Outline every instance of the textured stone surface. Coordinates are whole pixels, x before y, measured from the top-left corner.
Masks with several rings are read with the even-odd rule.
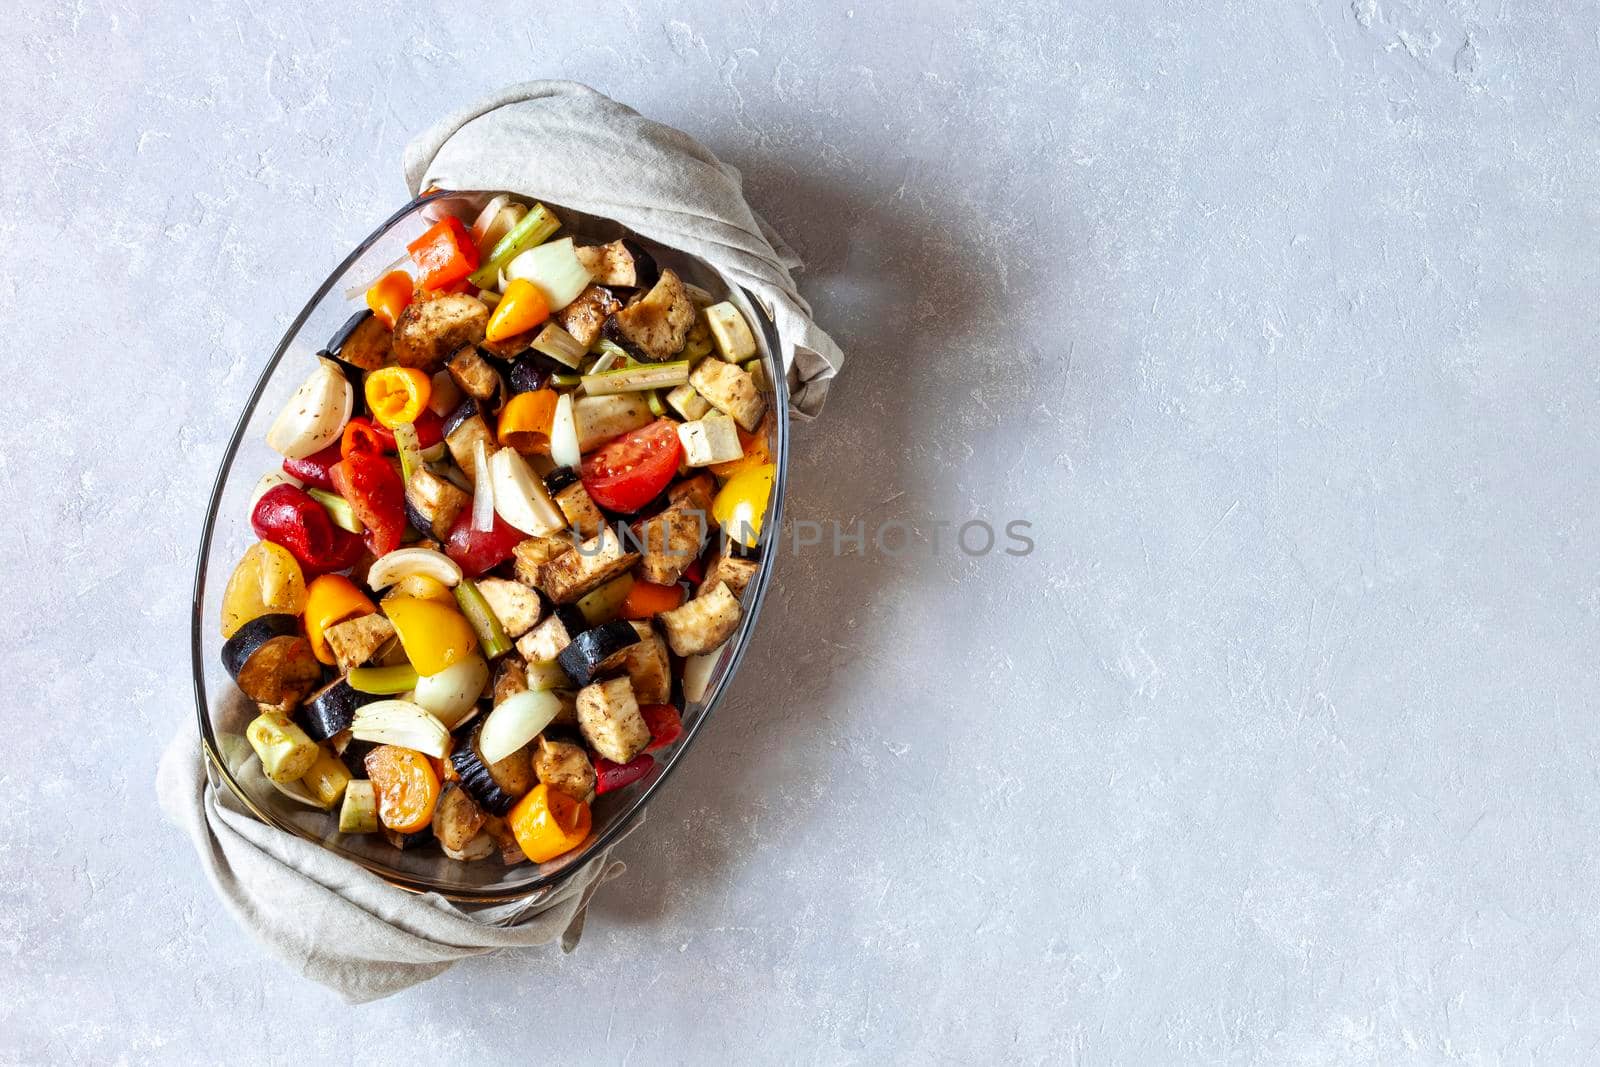
[[[1456,0],[1106,0],[1096,3],[667,3],[415,6],[362,0],[294,13],[285,4],[25,3],[4,22],[0,316],[9,326],[10,417],[0,429],[0,483],[20,516],[4,540],[11,749],[0,816],[0,1061],[334,1062],[405,1045],[476,1061],[981,1060],[1093,1063],[1580,1062],[1600,1039],[1595,892],[1600,726],[1591,710],[1600,609],[1596,560],[1597,60],[1594,5]],[[914,551],[896,559],[786,558],[746,673],[594,908],[577,955],[480,959],[396,999],[353,1011],[266,961],[213,902],[180,837],[156,817],[151,780],[160,743],[192,710],[187,664],[190,569],[206,492],[236,410],[289,318],[346,248],[401,200],[400,147],[437,114],[501,83],[531,76],[574,76],[693,133],[746,171],[751,198],[808,259],[807,290],[852,358],[822,421],[797,434],[791,511],[799,519],[1033,520],[1038,551],[1023,559]]]

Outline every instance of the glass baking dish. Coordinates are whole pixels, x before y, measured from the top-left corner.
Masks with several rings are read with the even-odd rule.
[[[220,603],[226,582],[243,551],[256,540],[248,519],[251,493],[262,473],[280,469],[281,457],[265,444],[266,434],[279,409],[313,367],[314,356],[362,303],[365,287],[406,255],[405,245],[445,213],[470,222],[495,193],[438,191],[418,198],[394,214],[356,247],[320,286],[275,349],[250,396],[223,456],[201,533],[192,602],[192,653],[198,723],[212,787],[229,789],[262,821],[333,851],[407,890],[435,892],[464,904],[521,900],[533,907],[626,829],[671,775],[717,705],[748,644],[769,582],[774,554],[769,543],[763,550],[760,569],[742,596],[743,619],[715,666],[704,700],[684,707],[681,741],[659,754],[652,774],[628,787],[595,799],[592,832],[585,846],[547,863],[504,866],[497,857],[469,863],[451,860],[434,847],[402,853],[378,836],[338,834],[336,815],[300,805],[269,784],[242,733],[257,711],[221,666]],[[772,321],[756,301],[705,262],[631,234],[618,224],[551,205],[564,222],[563,233],[604,241],[629,234],[687,280],[736,305],[752,326],[769,383],[768,399],[775,414],[771,447],[777,469],[763,529],[768,543],[781,528],[789,437],[786,382]]]

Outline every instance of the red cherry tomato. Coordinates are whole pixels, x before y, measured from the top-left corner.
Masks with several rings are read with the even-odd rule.
[[[663,418],[620,437],[583,459],[581,472],[582,482],[592,499],[603,508],[620,513],[634,513],[659,495],[677,472],[682,456],[682,448],[674,421]]]
[[[602,757],[596,757],[594,765],[597,778],[596,793],[598,795],[622,788],[635,782],[646,776],[654,768],[654,758],[647,754],[642,754],[624,764],[618,764]]]
[[[425,408],[414,422],[413,426],[418,438],[418,448],[425,450],[441,443],[444,437],[443,428],[443,419],[432,411]],[[393,436],[391,431],[391,441]]]
[[[333,487],[329,472],[330,468],[342,458],[340,443],[335,443],[309,456],[298,459],[285,459],[281,467],[285,473],[313,487],[331,491]]]
[[[516,545],[526,539],[526,535],[512,527],[496,516],[493,531],[479,531],[472,528],[472,509],[468,507],[463,510],[448,534],[445,547],[446,554],[457,563],[468,577],[478,577],[511,556]]]
[[[258,537],[286,548],[309,575],[348,569],[356,564],[363,552],[362,540],[334,525],[326,510],[302,489],[287,484],[274,487],[260,498],[252,512],[251,524]]]
[[[365,529],[364,538],[368,549],[377,557],[399,548],[407,524],[404,485],[399,474],[386,456],[358,450],[334,465],[330,472],[335,488],[347,501]]]
[[[396,452],[397,446],[393,432],[364,416],[357,416],[350,419],[344,430],[340,445],[341,458],[347,458],[356,451],[378,455]]]
[[[683,729],[680,714],[675,706],[668,704],[652,704],[640,706],[640,712],[652,736],[652,740],[645,751],[653,751],[670,745],[681,736]]]

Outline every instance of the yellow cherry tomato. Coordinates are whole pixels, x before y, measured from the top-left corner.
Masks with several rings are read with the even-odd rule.
[[[366,293],[366,303],[376,316],[392,329],[403,311],[413,300],[414,282],[410,275],[402,270],[395,270],[388,273],[378,280]]]
[[[336,659],[326,639],[326,631],[343,622],[375,612],[377,606],[349,579],[339,575],[323,575],[313,580],[307,590],[305,600],[305,624],[308,640],[317,659],[323,664],[334,665]]]
[[[375,418],[386,427],[393,428],[402,424],[415,422],[426,407],[431,397],[432,383],[430,376],[420,369],[392,366],[378,369],[367,375],[364,388],[368,406]]]
[[[540,863],[553,859],[581,845],[588,836],[592,825],[592,815],[588,804],[572,798],[541,783],[522,798],[511,811],[509,820],[514,836],[525,855],[533,862]]]
[[[500,415],[497,431],[499,445],[512,448],[519,453],[548,453],[551,428],[558,397],[549,387],[513,395],[505,405]]]
[[[739,472],[726,482],[713,501],[712,512],[721,528],[730,536],[751,547],[757,544],[776,469],[773,464],[765,464]]]
[[[382,610],[394,626],[408,659],[419,675],[426,676],[436,674],[473,654],[477,647],[477,640],[469,622],[453,607],[434,600],[409,597],[390,596],[383,601]]]
[[[388,595],[394,597],[408,597],[418,599],[435,601],[454,607],[457,602],[449,587],[436,579],[424,574],[412,574],[400,579],[392,588]]]
[[[221,628],[222,636],[227,639],[248,622],[265,614],[300,614],[305,607],[306,591],[302,570],[292,555],[281,546],[270,542],[258,542],[245,552],[230,578],[223,594]]]
[[[487,324],[485,332],[485,341],[494,342],[519,335],[543,323],[550,315],[549,303],[542,290],[532,282],[525,279],[516,279],[509,283]]]

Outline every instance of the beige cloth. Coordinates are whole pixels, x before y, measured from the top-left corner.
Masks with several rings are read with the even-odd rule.
[[[188,722],[165,750],[157,775],[157,794],[167,817],[189,835],[209,880],[228,911],[276,957],[303,975],[331,988],[352,1003],[379,999],[440,974],[460,959],[501,949],[543,946],[559,939],[564,952],[577,947],[587,907],[598,887],[624,871],[623,863],[609,861],[610,847],[567,880],[557,893],[531,911],[521,902],[473,908],[455,905],[434,894],[416,894],[401,890],[336,854],[258,821],[227,789],[216,790],[208,782],[196,729]],[[642,813],[627,832],[642,824]]]
[[[740,174],[683,132],[652,121],[588,87],[571,82],[535,81],[514,85],[449,116],[410,143],[405,151],[405,176],[414,193],[433,186],[458,190],[506,190],[619,222],[643,236],[706,260],[753,294],[771,312],[789,379],[792,411],[804,418],[817,415],[844,357],[835,342],[813,322],[809,305],[799,294],[791,273],[802,265],[792,250],[753,212],[743,197]]]

